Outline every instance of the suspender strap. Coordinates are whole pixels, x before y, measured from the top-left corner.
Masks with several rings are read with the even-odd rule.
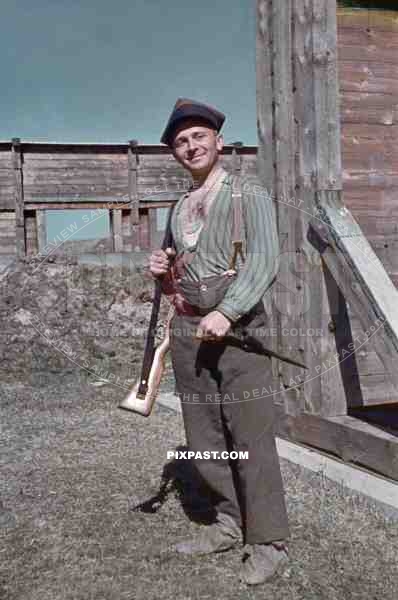
[[[243,246],[243,225],[242,192],[241,181],[239,177],[235,176],[232,181],[232,192],[233,214],[232,239],[233,251],[229,265],[229,270],[236,270],[236,262],[239,255],[244,263]]]

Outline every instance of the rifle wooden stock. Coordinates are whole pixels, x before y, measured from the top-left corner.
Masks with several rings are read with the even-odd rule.
[[[119,405],[120,408],[132,411],[147,417],[151,414],[152,409],[157,396],[161,380],[165,367],[165,361],[167,353],[169,349],[169,334],[170,312],[164,337],[155,349],[152,364],[149,373],[148,381],[146,382],[146,391],[144,394],[139,391],[141,380],[137,381],[130,392],[126,397]]]
[[[149,416],[157,395],[161,379],[165,366],[165,359],[169,346],[169,327],[171,319],[174,313],[174,306],[171,307],[167,318],[164,337],[161,343],[155,347],[155,330],[159,314],[162,291],[161,282],[158,278],[155,283],[155,292],[146,342],[140,379],[136,382],[128,396],[119,404],[119,407],[128,410],[138,413],[144,416]],[[174,205],[172,205],[169,211],[165,233],[161,249],[166,250],[173,243],[171,228],[171,221]]]

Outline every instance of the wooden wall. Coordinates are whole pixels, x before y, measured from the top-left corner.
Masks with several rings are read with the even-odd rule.
[[[344,202],[354,213],[367,237],[396,284],[398,283],[398,5],[397,11],[351,10],[340,10],[338,17],[339,68],[341,103],[343,178]]]
[[[343,199],[358,221],[367,238],[395,284],[398,285],[398,6],[396,11],[387,11],[340,9],[338,13],[338,48],[343,180]],[[396,400],[396,394],[378,357],[368,345],[357,353],[364,404],[370,404]],[[354,333],[360,330],[360,325],[353,314],[352,321]]]

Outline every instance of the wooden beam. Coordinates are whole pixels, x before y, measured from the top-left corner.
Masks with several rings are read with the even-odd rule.
[[[123,250],[122,222],[122,214],[121,210],[112,210],[109,212],[110,216],[110,225],[112,240],[113,252],[122,252]]]
[[[274,164],[275,160],[274,156],[275,150],[273,139],[274,130],[273,79],[272,73],[273,69],[272,48],[272,0],[257,0],[257,21],[256,52],[257,92],[256,90],[258,150],[257,164],[258,172],[263,184],[271,192],[274,188],[274,181],[275,173]]]
[[[316,251],[306,240],[310,208],[314,205],[314,184],[316,176],[315,137],[315,123],[312,27],[313,22],[312,0],[293,0],[293,49],[295,145],[296,149],[294,204],[285,208],[296,221],[294,229],[296,252],[294,267],[302,283],[305,298],[301,317],[304,331],[321,331],[323,339],[322,320],[323,277]],[[323,401],[321,376],[315,376],[314,367],[320,360],[320,346],[323,341],[318,336],[312,338],[304,337],[299,341],[303,360],[313,374],[298,391],[299,395],[298,400],[292,399],[291,406],[296,401],[301,409],[314,413],[322,412]]]
[[[38,253],[41,253],[47,244],[46,225],[46,216],[44,210],[36,210],[36,223],[37,239],[37,243]]]
[[[335,131],[329,130],[327,123],[339,121],[338,108],[333,95],[337,88],[337,59],[335,49],[337,42],[337,32],[330,6],[326,1],[294,0],[294,17],[293,22],[296,143],[296,178],[295,197],[302,201],[301,221],[297,223],[296,232],[300,233],[300,240],[296,239],[296,246],[301,255],[300,276],[310,292],[309,308],[303,316],[306,330],[320,331],[321,335],[313,339],[303,338],[302,343],[305,363],[309,365],[314,376],[320,365],[328,364],[330,357],[335,355],[339,344],[348,343],[345,326],[348,322],[344,298],[334,280],[323,267],[318,251],[308,242],[307,232],[316,201],[315,195],[318,188],[331,180],[337,185],[341,170],[339,160],[340,152],[339,139],[335,147]],[[348,367],[355,366],[347,361],[333,369],[321,369],[318,377],[313,376],[304,385],[304,406],[306,411],[325,416],[347,414],[347,391],[351,398],[361,396],[358,378],[353,377]],[[329,327],[335,310],[339,311],[336,328]],[[324,160],[324,153],[329,158],[330,148],[334,148],[333,159]],[[325,49],[324,62],[320,60],[320,47]]]
[[[242,166],[242,158],[239,152],[238,153],[238,149],[243,147],[243,143],[239,141],[233,144],[232,159],[232,171],[234,175],[238,176],[241,174]]]
[[[47,193],[43,192],[43,195],[39,194],[26,198],[25,196],[25,207],[33,205],[38,203],[43,204],[57,204],[61,208],[68,204],[72,204],[78,208],[85,206],[91,207],[97,204],[101,204],[101,206],[111,209],[112,208],[129,208],[129,202],[124,202],[122,198],[116,198],[113,196],[101,196],[91,197],[76,195],[59,196],[59,195]]]
[[[274,132],[273,50],[272,45],[272,0],[257,0],[256,64],[256,88],[257,122],[258,151],[257,158],[257,173],[265,189],[269,192],[270,196],[274,195],[275,183],[275,148],[273,140]],[[270,329],[278,331],[279,327],[279,316],[275,307],[271,290],[263,299],[265,309],[269,318]],[[278,351],[279,341],[277,336],[270,336],[270,347],[274,352]],[[279,378],[279,361],[272,359],[272,371],[275,378]],[[276,217],[278,221],[278,206],[276,200],[274,204]]]
[[[90,209],[95,210],[99,208],[104,208],[112,210],[112,205],[107,202],[97,202],[86,203],[84,202],[65,202],[61,203],[49,202],[29,202],[25,203],[25,209],[30,210],[57,209],[61,210],[70,209]],[[154,202],[148,202],[142,203],[140,210],[141,211],[148,208],[162,208],[169,207],[176,202],[171,201],[159,201]]]
[[[383,431],[379,428],[362,422],[357,419],[348,416],[324,417],[307,414],[296,416],[286,415],[281,406],[276,406],[277,417],[276,422],[276,434],[283,438],[303,443],[331,453],[350,463],[363,466],[397,481],[398,481],[398,440],[397,436]]]
[[[274,108],[273,139],[275,167],[275,193],[277,204],[277,214],[280,243],[280,264],[274,296],[278,318],[278,349],[281,353],[303,363],[303,350],[300,338],[297,334],[302,322],[304,294],[299,292],[302,284],[295,275],[297,259],[297,250],[302,236],[301,213],[288,205],[289,200],[295,196],[295,143],[293,73],[292,55],[293,49],[292,14],[292,2],[273,2],[272,7],[272,74]],[[303,384],[297,385],[297,377],[303,376],[303,370],[283,362],[279,362],[279,373],[283,386],[287,389],[284,399],[286,411],[290,412],[299,404],[301,410],[301,396]],[[264,153],[270,150],[264,147]]]
[[[350,212],[343,204],[338,192],[331,193],[317,192],[317,214],[311,222],[310,238],[322,254],[323,259],[350,306],[363,327],[362,338],[359,338],[355,350],[359,349],[358,344],[371,343],[394,384],[398,387],[398,292],[387,273]]]
[[[19,138],[13,138],[11,142],[12,146],[11,150],[12,154],[12,160],[14,176],[15,215],[16,219],[16,250],[18,258],[26,255],[25,238],[24,213],[23,177],[22,166],[22,161],[21,142]]]
[[[337,66],[337,9],[336,0],[313,0],[313,29],[312,33],[313,43],[314,75],[316,153],[317,169],[317,190],[323,190],[342,189],[342,178],[340,138],[339,97]]]
[[[257,101],[259,150],[258,155],[259,173],[266,185],[272,180],[275,192],[280,243],[280,267],[273,297],[279,317],[279,332],[278,345],[281,352],[303,362],[308,366],[310,377],[293,366],[279,362],[279,373],[284,390],[285,410],[294,413],[304,410],[323,415],[346,414],[346,398],[344,385],[339,368],[333,372],[324,369],[317,376],[316,368],[336,352],[336,333],[329,328],[331,305],[336,298],[342,316],[340,324],[348,320],[343,309],[344,299],[333,279],[329,277],[326,285],[319,253],[307,240],[308,227],[315,205],[315,192],[322,186],[337,186],[341,180],[340,150],[339,141],[335,139],[340,133],[334,126],[339,123],[337,96],[337,65],[336,58],[337,32],[334,0],[293,0],[289,2],[257,0]],[[312,338],[305,334],[306,330],[322,333]],[[296,333],[304,330],[304,335]]]
[[[132,140],[129,142],[128,153],[128,191],[131,210],[130,214],[130,218],[132,234],[132,240],[133,250],[139,250],[140,246],[139,231],[139,208],[138,185],[138,169],[139,165],[138,144],[137,140]]]

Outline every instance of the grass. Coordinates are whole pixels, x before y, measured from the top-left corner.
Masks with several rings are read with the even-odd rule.
[[[398,586],[398,525],[384,515],[378,506],[317,474],[285,461],[281,462],[291,529],[290,550],[291,562],[281,578],[254,589],[248,589],[236,580],[241,554],[240,549],[206,558],[181,558],[172,551],[172,545],[192,534],[206,515],[206,505],[198,496],[200,490],[188,463],[182,461],[166,462],[166,452],[186,443],[180,416],[158,406],[149,420],[117,409],[123,391],[110,385],[93,386],[94,379],[76,368],[74,372],[53,374],[33,370],[23,382],[8,380],[1,391],[1,482],[0,597],[4,600],[182,600],[216,598],[223,600],[270,598],[274,600],[394,600]]]

